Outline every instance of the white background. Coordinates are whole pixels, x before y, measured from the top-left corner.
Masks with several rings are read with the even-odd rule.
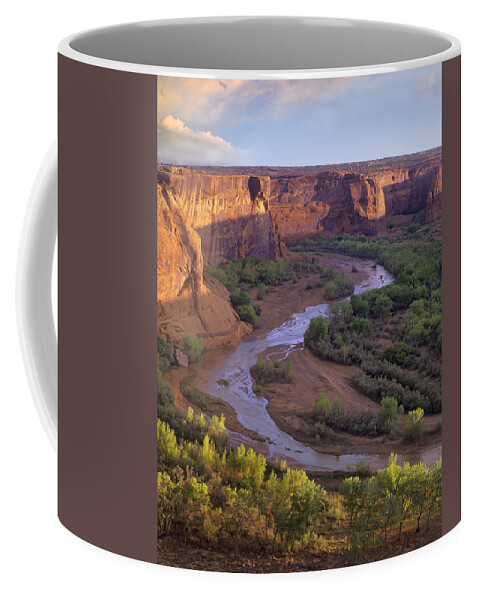
[[[201,598],[300,598],[423,598],[477,598],[476,574],[477,570],[477,440],[478,436],[477,349],[477,241],[479,222],[477,188],[478,155],[477,114],[477,67],[478,53],[477,20],[472,16],[474,3],[468,0],[440,1],[401,0],[394,2],[367,0],[272,2],[247,0],[222,2],[212,0],[172,2],[138,0],[131,2],[91,0],[27,0],[2,4],[1,58],[0,203],[1,402],[0,539],[0,593],[5,598],[159,598],[163,596]],[[463,54],[463,513],[463,522],[444,539],[408,555],[375,564],[336,571],[289,575],[241,575],[198,573],[145,564],[110,554],[78,539],[61,526],[56,516],[56,456],[39,424],[26,382],[17,339],[14,302],[15,266],[22,220],[33,178],[40,161],[56,134],[56,47],[59,40],[72,32],[110,24],[147,19],[228,14],[259,14],[349,17],[400,22],[446,31],[461,39]]]

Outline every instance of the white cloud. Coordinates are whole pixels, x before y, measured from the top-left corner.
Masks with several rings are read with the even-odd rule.
[[[230,80],[163,77],[159,76],[158,81],[158,122],[167,114],[178,114],[188,122],[201,126],[221,121],[236,125],[264,119],[280,119],[301,109],[306,105],[321,102],[329,102],[341,96],[353,87],[364,84],[366,77],[356,78],[309,79],[297,80]]]
[[[193,130],[180,119],[168,114],[158,122],[157,131],[157,155],[158,163],[169,164],[204,165],[237,165],[242,163],[245,155],[243,151],[233,147],[231,143],[218,136],[213,135],[210,131]]]

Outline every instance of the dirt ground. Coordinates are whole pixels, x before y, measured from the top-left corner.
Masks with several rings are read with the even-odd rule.
[[[373,438],[332,431],[328,427],[325,435],[312,437],[308,428],[315,399],[320,392],[326,393],[331,401],[337,396],[341,397],[345,411],[356,409],[378,412],[380,405],[354,389],[351,379],[359,367],[342,365],[318,359],[305,349],[293,351],[293,384],[272,384],[263,386],[262,395],[269,399],[268,411],[279,427],[295,438],[319,451],[337,454],[377,454],[388,455],[392,452],[400,453],[411,448],[411,444],[401,440],[391,441],[384,436]],[[258,321],[258,331],[268,331],[280,325],[294,313],[303,311],[306,307],[325,302],[325,288],[306,289],[307,284],[318,279],[319,275],[306,276],[277,287],[271,287],[262,301],[256,300],[256,287],[249,292],[253,303],[261,305],[262,313]],[[238,421],[234,408],[226,402],[213,396],[208,397],[209,410],[200,409],[181,394],[180,383],[183,378],[194,373],[196,377],[191,384],[200,389],[207,387],[202,379],[202,365],[223,359],[224,348],[205,352],[198,364],[186,368],[174,367],[164,374],[164,379],[172,385],[178,407],[186,410],[190,405],[196,413],[224,415],[227,428],[243,436],[257,442],[264,441],[257,433],[246,428]],[[333,265],[337,272],[343,272],[356,283],[362,281],[366,275],[360,264],[352,259],[345,263],[345,257],[330,253],[323,253],[319,263],[328,266]],[[433,432],[442,415],[425,416],[424,436],[420,444],[430,444],[440,440],[442,434]],[[274,358],[275,348],[269,348],[265,356]],[[352,273],[352,264],[359,268],[357,273]],[[402,427],[404,417],[399,417],[398,424]],[[385,346],[390,342],[384,340]]]
[[[269,402],[267,408],[271,416],[278,426],[295,438],[319,451],[340,454],[388,454],[392,452],[399,453],[411,449],[411,444],[401,440],[391,441],[384,436],[373,438],[348,434],[327,429],[326,434],[321,437],[311,438],[305,426],[311,419],[315,399],[320,392],[326,393],[331,401],[337,396],[341,399],[346,412],[354,409],[371,411],[376,413],[380,410],[380,405],[357,391],[352,384],[351,379],[359,367],[342,365],[319,359],[306,349],[293,351],[290,356],[293,360],[293,383],[274,383],[263,386],[262,394]],[[426,433],[428,444],[438,440],[431,433],[441,415],[425,416],[424,434]],[[274,356],[274,347],[265,352],[265,357]],[[405,417],[399,417],[398,424],[400,428]]]
[[[385,559],[409,552],[437,540],[442,534],[441,522],[438,518],[431,522],[428,531],[414,532],[414,525],[409,529],[405,529],[401,537],[395,536],[386,543],[370,551],[359,560],[355,562],[344,552],[314,554],[310,552],[302,551],[286,556],[280,554],[268,556],[242,552],[237,555],[224,553],[210,548],[191,545],[176,537],[170,536],[158,540],[158,564],[196,570],[244,573],[264,573],[299,572],[323,570],[367,563]]]
[[[320,274],[305,275],[294,282],[289,282],[277,287],[269,287],[268,291],[263,300],[256,300],[257,288],[252,288],[249,293],[253,304],[261,305],[262,312],[258,320],[257,327],[259,331],[268,331],[282,324],[295,313],[302,312],[306,307],[327,302],[325,295],[325,284],[322,288],[306,289],[308,282],[313,283],[321,278]],[[337,273],[343,272],[347,278],[351,279],[356,285],[366,278],[366,271],[359,268],[360,264],[352,259],[347,267],[341,265],[346,258],[333,253],[323,253],[319,261],[321,265],[334,267]],[[352,273],[352,265],[356,265],[358,269],[357,273]],[[339,301],[335,300],[332,304]]]
[[[294,313],[303,311],[308,306],[326,302],[325,293],[325,286],[314,289],[306,289],[308,282],[315,282],[321,277],[317,274],[311,275],[305,275],[295,283],[289,282],[277,287],[270,287],[264,299],[260,301],[256,300],[257,288],[251,288],[250,295],[253,303],[261,305],[262,313],[257,322],[257,331],[268,331],[280,325]],[[175,404],[186,411],[190,406],[197,415],[202,412],[210,416],[213,414],[224,415],[226,425],[229,430],[248,437],[256,441],[262,441],[261,437],[255,432],[246,428],[238,421],[234,407],[219,398],[210,396],[208,400],[209,410],[202,409],[194,404],[181,393],[180,386],[182,379],[194,373],[196,377],[193,383],[194,387],[202,388],[202,375],[201,366],[205,363],[214,363],[215,359],[220,359],[224,350],[220,348],[205,353],[198,364],[187,367],[174,367],[163,374],[163,379],[171,384],[175,397]],[[344,258],[333,253],[323,253],[319,262],[327,267],[332,265],[338,273],[342,272],[356,284],[366,277],[365,271],[358,268],[358,272],[352,273],[352,265],[359,267],[360,263],[352,260],[344,266]]]

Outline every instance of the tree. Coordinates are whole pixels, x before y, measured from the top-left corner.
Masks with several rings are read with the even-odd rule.
[[[167,424],[158,419],[157,426],[157,447],[158,457],[166,460],[173,459],[178,456],[179,450],[175,433],[168,424]]]
[[[338,303],[333,306],[332,310],[333,314],[339,315],[343,317],[345,322],[350,322],[353,312],[350,301],[345,300]]]
[[[373,304],[373,310],[375,314],[381,316],[385,316],[390,313],[392,308],[393,304],[392,300],[385,294],[379,294],[376,298]]]
[[[351,305],[354,315],[358,317],[367,318],[369,314],[369,304],[367,300],[360,295],[356,295],[352,294],[350,301]]]
[[[240,319],[254,326],[258,320],[258,316],[254,308],[251,304],[246,305],[241,305],[236,308],[236,310]]]
[[[382,353],[382,359],[400,366],[406,365],[411,357],[413,350],[411,346],[403,342],[393,342],[390,346],[384,349]]]
[[[393,397],[384,397],[381,401],[381,408],[378,414],[381,423],[383,428],[387,433],[391,433],[395,431],[398,413],[404,410],[398,406],[398,401]]]
[[[328,336],[328,323],[327,319],[321,316],[311,318],[307,331],[305,333],[305,341],[311,340],[324,339]]]
[[[365,318],[360,317],[362,318],[357,318],[353,321],[352,325],[352,329],[355,331],[362,333],[367,333],[371,331],[372,325],[371,321]]]
[[[423,428],[424,422],[424,410],[419,407],[414,410],[409,411],[405,418],[405,424],[406,438],[412,441],[418,440],[421,436]]]
[[[203,346],[198,338],[193,334],[187,334],[184,339],[185,349],[186,349],[186,353],[190,362],[196,362],[200,357],[203,351]]]
[[[230,294],[230,299],[234,309],[237,310],[240,306],[245,305],[249,305],[251,302],[249,295],[244,291],[237,289]]]
[[[181,487],[181,513],[180,518],[183,523],[183,531],[185,535],[188,531],[190,520],[191,520],[200,516],[207,510],[210,499],[208,493],[208,487],[206,483],[199,482],[196,477],[193,477],[186,479]]]
[[[326,285],[325,289],[325,293],[326,299],[331,300],[333,300],[339,297],[340,295],[338,292],[338,287],[335,281],[331,281]]]
[[[285,375],[286,379],[288,382],[292,382],[292,375],[293,363],[292,356],[290,356],[286,362],[285,369]]]
[[[397,458],[397,454],[390,454],[387,468],[379,470],[376,476],[378,487],[378,495],[381,506],[379,507],[382,517],[382,526],[384,534],[384,540],[387,542],[388,529],[399,523],[402,512],[401,502],[397,492],[398,474],[401,468],[396,465]]]
[[[263,283],[259,283],[257,291],[257,300],[262,300],[264,297],[266,293],[266,285]]]
[[[303,539],[312,527],[313,520],[320,512],[324,511],[327,505],[326,496],[322,488],[313,481],[309,479],[304,471],[288,468],[282,479],[275,479],[273,488],[275,493],[275,518],[277,526],[277,531],[280,535],[282,540],[286,540],[287,547],[290,551],[294,550],[295,541]]]
[[[248,265],[244,267],[240,273],[240,276],[241,280],[249,284],[254,284],[256,281],[256,276],[255,269]]]
[[[363,484],[358,476],[345,479],[340,489],[343,496],[345,509],[347,516],[349,528],[348,541],[348,548],[351,549],[351,544],[353,532],[359,515],[364,505]]]
[[[318,419],[323,422],[330,416],[331,412],[331,405],[328,396],[324,393],[320,393],[315,400],[313,412]]]
[[[168,474],[164,472],[157,472],[157,517],[158,535],[168,534],[170,532],[173,521],[176,515],[177,491],[177,487]]]

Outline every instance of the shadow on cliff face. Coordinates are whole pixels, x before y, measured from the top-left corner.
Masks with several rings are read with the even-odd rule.
[[[428,165],[421,168],[408,170],[406,174],[401,173],[403,180],[383,186],[386,202],[387,216],[410,215],[424,211],[426,223],[441,217],[442,211],[442,164],[432,166]]]
[[[204,264],[208,266],[215,266],[235,258],[242,258],[251,255],[264,260],[274,260],[280,256],[280,249],[277,235],[275,231],[270,212],[266,208],[264,212],[255,211],[248,215],[240,218],[216,221],[202,227],[194,228],[201,238],[201,242]]]

